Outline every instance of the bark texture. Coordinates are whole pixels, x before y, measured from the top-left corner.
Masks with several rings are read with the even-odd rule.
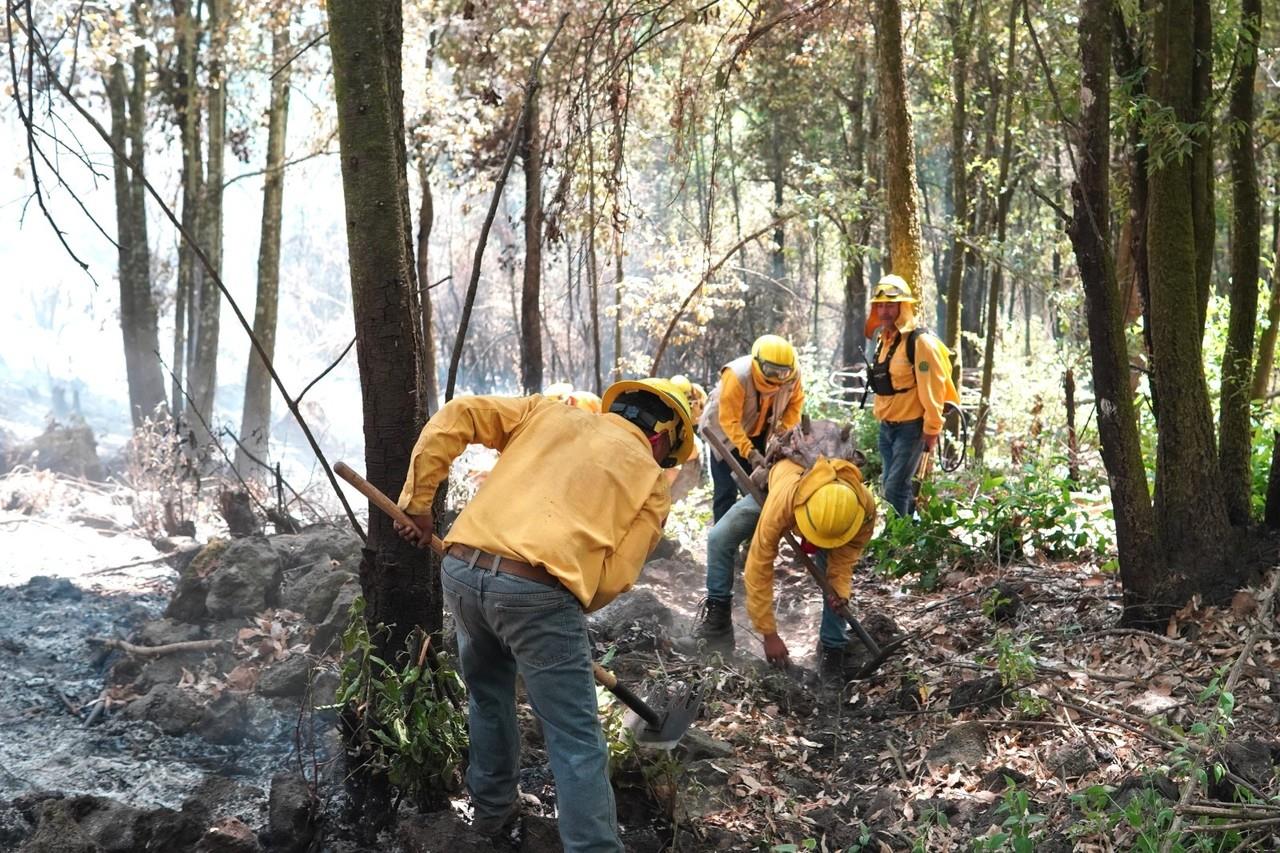
[[[288,17],[273,29],[272,65],[280,70],[272,81],[268,113],[268,136],[258,268],[258,279],[253,331],[268,358],[274,358],[279,298],[279,278],[290,72],[286,64],[291,48]],[[268,459],[272,383],[267,367],[255,348],[250,346],[245,386],[245,392],[235,464],[242,477],[263,475],[267,471],[250,458],[250,454],[265,463]]]
[[[147,419],[166,413],[165,384],[158,358],[159,349],[157,311],[152,292],[144,185],[126,163],[117,158],[112,162],[116,207],[120,311],[131,419],[136,430]],[[148,62],[146,47],[139,46],[112,66],[106,81],[112,140],[118,151],[126,151],[138,174],[142,174],[144,165]],[[134,20],[138,21],[139,7],[135,2],[133,9]]]
[[[521,301],[521,370],[522,386],[526,394],[538,393],[543,388],[543,369],[541,329],[542,323],[540,305],[542,256],[542,172],[539,122],[538,93],[536,89],[529,92],[530,103],[528,117],[525,124],[522,154],[525,180],[525,212],[524,219],[525,259]]]
[[[892,271],[907,280],[922,304],[929,304],[921,292],[921,234],[918,209],[915,158],[911,116],[908,107],[902,52],[901,25],[901,7],[898,0],[878,0],[876,35],[880,100],[879,107],[885,119],[885,160],[886,188],[889,204],[889,249]]]
[[[1110,77],[1108,59],[1111,37],[1110,3],[1106,0],[1084,0],[1079,26],[1082,75],[1081,88],[1090,93],[1080,118],[1081,140],[1077,157],[1079,179],[1072,185],[1073,217],[1068,228],[1084,288],[1094,388],[1096,394],[1102,455],[1109,479],[1115,519],[1126,623],[1145,624],[1159,622],[1161,610],[1160,570],[1153,513],[1144,470],[1133,397],[1128,380],[1128,363],[1123,323],[1124,304],[1115,280],[1107,237],[1110,233],[1109,162]]]

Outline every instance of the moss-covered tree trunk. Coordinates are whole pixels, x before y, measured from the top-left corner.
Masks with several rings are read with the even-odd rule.
[[[117,151],[126,152],[136,171],[118,157],[113,160],[113,169],[116,209],[120,312],[131,420],[136,429],[144,420],[164,413],[166,405],[164,379],[157,355],[159,351],[157,311],[152,292],[145,192],[141,176],[144,166],[148,63],[147,49],[141,45],[112,66],[106,81],[107,97],[111,118],[110,136]],[[136,2],[131,13],[135,24],[141,28],[141,6]]]
[[[902,14],[899,0],[878,0],[876,16],[876,40],[878,56],[879,108],[884,117],[885,134],[884,138],[886,189],[889,204],[888,237],[891,271],[903,277],[911,286],[923,305],[930,303],[921,292],[921,265],[922,249],[917,197],[915,157],[911,115],[908,108],[902,52],[901,21]]]
[[[430,238],[434,223],[434,199],[430,181],[430,171],[423,157],[419,157],[418,169],[421,197],[417,237],[417,266],[420,297],[419,306],[419,323],[422,341],[421,370],[425,388],[427,412],[434,413],[439,407],[439,391],[437,375],[437,351],[435,346],[432,295],[428,257]]]
[[[1156,472],[1155,507],[1161,542],[1170,567],[1160,586],[1173,604],[1184,600],[1221,578],[1228,525],[1221,489],[1210,401],[1202,365],[1200,271],[1197,244],[1197,173],[1193,159],[1167,156],[1150,172],[1147,248],[1151,298],[1150,310],[1154,356],[1151,367],[1159,423]],[[1197,122],[1195,91],[1196,6],[1200,0],[1166,0],[1152,12],[1153,50],[1150,90],[1153,98],[1170,112],[1162,121]],[[1149,144],[1158,144],[1159,127],[1150,129]]]
[[[272,66],[279,71],[272,80],[268,110],[268,136],[263,195],[263,206],[257,275],[257,289],[253,331],[268,358],[274,358],[279,298],[279,278],[290,72],[287,62],[291,51],[288,11],[286,6],[283,19],[275,22],[272,37]],[[269,446],[272,383],[266,364],[255,348],[250,346],[245,384],[245,391],[235,465],[241,476],[262,475],[265,471],[249,456],[266,463]]]
[[[1110,248],[1109,141],[1110,79],[1108,58],[1112,37],[1109,0],[1085,0],[1078,27],[1082,70],[1081,91],[1088,93],[1081,114],[1077,180],[1072,186],[1073,216],[1068,228],[1084,288],[1094,391],[1097,399],[1099,435],[1111,489],[1124,600],[1124,621],[1130,624],[1159,624],[1161,617],[1160,564],[1151,499],[1147,487],[1133,396],[1128,379],[1128,362],[1123,323],[1124,303],[1116,284]]]
[[[1250,383],[1257,309],[1260,244],[1260,206],[1254,147],[1254,88],[1257,65],[1257,45],[1262,11],[1261,0],[1242,0],[1239,37],[1236,49],[1236,74],[1230,91],[1230,116],[1235,128],[1228,143],[1232,187],[1230,319],[1222,369],[1219,428],[1219,458],[1228,518],[1235,526],[1249,523],[1251,512],[1251,450]]]
[[[400,74],[402,24],[400,0],[329,0],[327,5],[337,111],[348,249],[364,420],[366,478],[393,498],[399,493],[424,416],[418,373],[420,340],[414,312],[415,270],[412,256]],[[443,624],[437,568],[422,552],[398,538],[387,515],[370,505],[368,537],[359,573],[368,623],[390,625],[390,631],[380,636],[379,653],[389,661],[405,647],[405,640],[416,625],[437,633]],[[385,801],[376,796],[365,804],[369,828],[376,830],[388,814]]]

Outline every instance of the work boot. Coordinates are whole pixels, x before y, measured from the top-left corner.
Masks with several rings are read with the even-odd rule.
[[[818,643],[818,664],[819,674],[824,682],[833,683],[843,683],[847,681],[845,651],[844,647],[832,647]]]
[[[709,650],[727,652],[731,652],[735,645],[732,618],[732,599],[723,599],[705,598],[701,605],[699,615],[700,621],[693,633],[692,638],[695,642]]]

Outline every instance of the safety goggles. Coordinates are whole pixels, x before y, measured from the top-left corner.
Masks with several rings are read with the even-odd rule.
[[[762,374],[766,379],[777,381],[784,381],[792,375],[794,369],[790,366],[777,363],[757,358],[756,363]]]
[[[889,302],[904,301],[908,301],[912,299],[911,294],[896,283],[890,282],[877,285],[872,297],[872,301],[885,301]]]

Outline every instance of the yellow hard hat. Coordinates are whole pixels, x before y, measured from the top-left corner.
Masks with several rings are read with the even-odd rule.
[[[688,460],[695,454],[695,448],[692,416],[688,398],[671,380],[651,377],[637,380],[621,380],[612,384],[605,392],[601,403],[603,411],[612,411],[615,402],[620,396],[632,392],[639,392],[653,397],[673,414],[674,418],[660,419],[652,412],[646,412],[638,409],[634,412],[618,412],[629,420],[639,418],[639,423],[653,433],[666,432],[670,440],[671,454],[660,463],[664,467],[672,467]]]
[[[572,383],[566,382],[557,382],[548,386],[543,392],[543,396],[549,399],[560,401],[567,401],[573,391]]]
[[[596,414],[600,414],[602,410],[601,403],[601,398],[592,392],[586,391],[575,391],[564,401],[568,404],[577,408]]]
[[[895,274],[889,274],[882,277],[875,287],[870,303],[910,303],[915,304],[919,301],[913,296],[910,286],[902,277]]]
[[[683,374],[677,374],[672,376],[670,380],[673,385],[686,395],[686,398],[691,400],[693,384],[689,378]]]
[[[767,334],[756,339],[752,347],[753,366],[765,381],[771,384],[782,384],[795,377],[796,357],[794,348],[789,341],[777,335]]]
[[[836,548],[850,541],[862,526],[865,514],[857,493],[847,482],[833,481],[821,486],[802,504],[795,506],[794,511],[796,524],[805,539],[814,545],[824,549]]]

